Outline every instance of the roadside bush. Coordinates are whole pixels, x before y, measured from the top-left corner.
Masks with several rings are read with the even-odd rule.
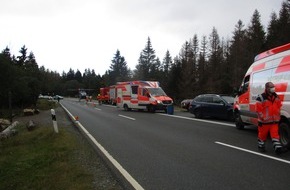
[[[37,109],[41,110],[45,110],[52,109],[58,107],[58,103],[54,101],[45,99],[38,99],[36,105]]]

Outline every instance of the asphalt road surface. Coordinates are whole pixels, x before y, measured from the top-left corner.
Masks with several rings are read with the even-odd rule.
[[[267,145],[267,152],[260,154],[257,150],[257,131],[255,127],[248,127],[244,130],[239,130],[235,129],[234,124],[226,121],[205,119],[201,120],[195,119],[193,115],[187,112],[175,111],[174,115],[168,115],[164,113],[150,113],[138,111],[126,111],[112,106],[102,105],[87,104],[83,101],[79,101],[76,99],[65,99],[60,102],[73,115],[79,117],[79,122],[139,184],[143,188],[147,190],[166,189],[213,189],[217,190],[236,189],[253,189],[257,190],[274,189],[290,189],[290,151],[278,156],[273,152],[272,145],[269,138]]]

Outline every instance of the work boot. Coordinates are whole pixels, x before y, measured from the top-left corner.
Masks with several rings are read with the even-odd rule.
[[[265,142],[259,139],[258,140],[258,150],[261,152],[265,152],[266,151],[265,148]]]
[[[272,141],[274,150],[277,155],[281,154],[282,152],[283,154],[283,148],[281,143],[280,143],[279,139],[277,139],[273,138]]]

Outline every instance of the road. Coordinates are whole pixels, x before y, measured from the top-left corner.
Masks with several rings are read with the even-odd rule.
[[[255,127],[248,127],[244,130],[239,130],[235,129],[233,124],[225,121],[207,120],[199,120],[194,118],[190,113],[179,111],[175,111],[174,115],[169,115],[162,113],[151,113],[136,111],[125,111],[112,106],[100,105],[88,105],[82,101],[80,102],[74,99],[64,99],[61,103],[73,115],[79,117],[79,121],[84,127],[140,185],[143,188],[147,190],[166,189],[213,189],[217,190],[234,189],[290,189],[290,151],[277,157],[274,153],[270,141],[267,144],[267,152],[262,154],[257,151],[257,131]]]

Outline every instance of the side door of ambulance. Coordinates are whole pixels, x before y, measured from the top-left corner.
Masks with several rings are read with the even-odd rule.
[[[239,103],[240,111],[239,109],[240,116],[243,122],[248,123],[250,122],[249,112],[250,112],[249,106],[250,100],[250,86],[249,88],[250,80],[250,75],[247,75],[244,79],[241,86],[239,90]]]
[[[117,88],[117,97],[116,104],[117,108],[122,108],[123,106],[123,95],[122,88]]]
[[[140,107],[141,106],[147,106],[149,104],[149,100],[150,96],[148,90],[149,89],[143,88],[139,88],[138,97]]]
[[[128,107],[133,108],[138,108],[138,85],[132,85],[131,88],[131,95],[130,106]]]

